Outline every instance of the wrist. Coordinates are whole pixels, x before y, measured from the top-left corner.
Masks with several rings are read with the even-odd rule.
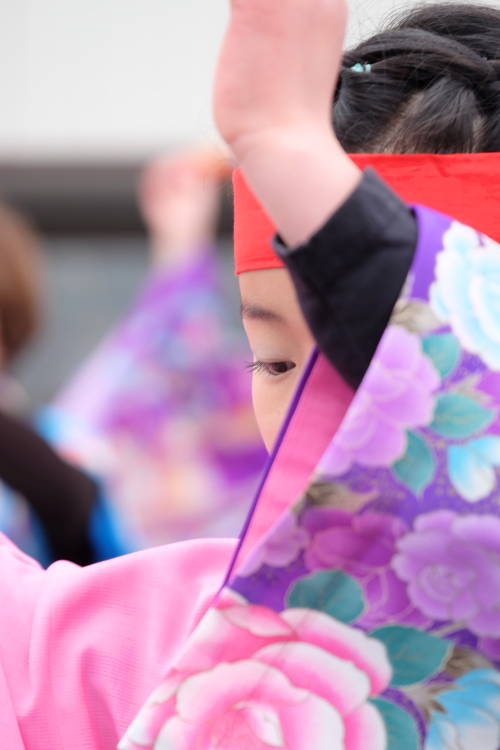
[[[354,190],[360,179],[361,173],[341,147],[329,125],[310,121],[286,126],[273,127],[259,133],[241,137],[233,145],[233,149],[250,186],[276,225],[285,242],[290,246],[298,245],[310,238],[340,206]]]
[[[174,270],[180,267],[187,266],[205,255],[212,250],[214,243],[214,234],[209,235],[202,235],[178,242],[172,242],[171,238],[166,239],[159,236],[153,236],[150,241],[150,255],[152,267],[167,270]]]
[[[323,122],[322,120],[308,119],[292,121],[288,123],[271,125],[257,129],[252,132],[243,133],[232,139],[229,145],[234,156],[243,168],[264,153],[269,155],[283,151],[308,150],[324,147],[327,142],[330,147],[332,141],[337,142],[332,129],[327,120]]]

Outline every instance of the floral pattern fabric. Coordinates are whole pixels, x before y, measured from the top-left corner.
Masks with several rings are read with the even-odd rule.
[[[288,509],[247,558],[236,563],[221,594],[189,639],[163,685],[150,698],[119,745],[121,750],[230,750],[323,750],[498,750],[500,743],[500,312],[500,246],[470,228],[435,214],[433,234],[421,239],[406,288],[353,403],[300,498],[291,498]],[[417,208],[417,217],[425,219],[426,209]],[[431,280],[421,280],[424,265]]]
[[[267,456],[256,425],[251,403],[251,378],[244,365],[250,358],[241,338],[232,334],[223,302],[219,263],[215,248],[209,247],[181,268],[153,272],[128,315],[82,367],[41,420],[42,430],[66,456],[83,466],[101,480],[112,507],[124,519],[137,547],[147,547],[192,538],[237,536],[248,510],[249,501]]]

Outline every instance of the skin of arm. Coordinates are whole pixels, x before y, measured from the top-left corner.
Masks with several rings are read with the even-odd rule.
[[[284,0],[280,2],[265,0],[232,0],[231,17],[221,51],[214,89],[214,113],[219,130],[238,160],[248,182],[289,246],[294,246],[309,239],[354,190],[362,174],[344,152],[334,135],[330,120],[331,101],[339,72],[348,8],[343,0]]]

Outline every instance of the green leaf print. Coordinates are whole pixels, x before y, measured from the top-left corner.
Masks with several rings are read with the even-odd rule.
[[[387,743],[386,750],[418,750],[419,746],[419,736],[417,726],[415,720],[404,709],[389,701],[382,699],[371,699],[369,702],[377,708],[381,715],[385,724],[387,732]]]
[[[423,339],[422,344],[423,351],[432,361],[443,379],[452,373],[458,365],[460,358],[460,346],[455,336],[450,332],[445,334],[432,335]]]
[[[393,471],[397,478],[417,495],[420,495],[432,481],[435,473],[436,465],[435,459],[432,451],[425,439],[412,431],[407,431],[408,445],[405,455],[393,465]]]
[[[355,579],[338,569],[317,572],[301,578],[294,582],[286,597],[287,606],[291,608],[306,608],[321,611],[344,623],[349,623],[358,618],[364,610],[365,605],[361,588]]]
[[[438,434],[448,438],[460,439],[470,436],[486,427],[495,418],[495,412],[489,409],[485,409],[469,397],[459,394],[445,394],[438,397],[433,421],[430,426]]]
[[[422,681],[438,672],[447,659],[453,644],[447,640],[439,638],[411,627],[392,625],[379,628],[369,634],[381,641],[386,647],[393,670],[391,685],[396,686],[411,685]]]

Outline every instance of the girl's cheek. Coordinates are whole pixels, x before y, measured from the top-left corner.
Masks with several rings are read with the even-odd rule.
[[[279,431],[280,422],[279,417],[279,411],[276,407],[276,403],[271,404],[267,394],[265,392],[265,388],[260,387],[260,384],[253,387],[253,402],[256,419],[263,441],[268,452],[271,452]]]
[[[252,392],[253,404],[257,423],[266,448],[270,453],[274,445],[287,412],[289,404],[293,396],[298,378],[293,370],[288,376],[278,380],[258,373],[254,374],[252,381]]]

